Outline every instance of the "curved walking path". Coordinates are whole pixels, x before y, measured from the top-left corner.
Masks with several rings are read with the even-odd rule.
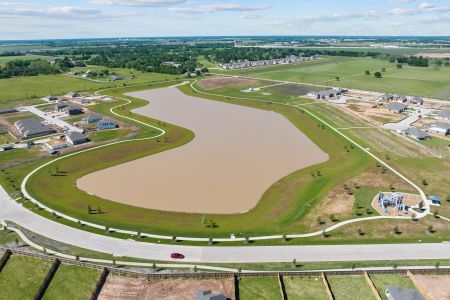
[[[131,139],[111,143],[69,154],[50,161],[36,168],[25,177],[21,185],[21,191],[25,197],[43,209],[62,218],[70,221],[99,229],[106,230],[106,226],[84,221],[56,211],[51,208],[44,205],[29,194],[26,188],[27,183],[30,177],[42,168],[62,159],[82,153],[116,144],[157,138],[165,134],[164,130],[141,121],[125,116],[118,114],[114,110],[120,107],[130,104],[132,102],[126,98],[114,97],[125,102],[125,103],[112,107],[109,111],[115,115],[157,130],[161,133],[156,135],[144,138]],[[425,210],[421,213],[417,213],[416,218],[422,218],[428,215],[430,211],[430,207],[425,194],[422,189],[382,160],[335,128],[325,121],[306,109],[302,107],[304,111],[352,143],[357,147],[369,155],[381,164],[407,182],[417,190],[423,200]],[[302,238],[316,236],[339,228],[346,225],[358,222],[380,219],[410,219],[410,217],[384,216],[375,216],[370,217],[351,219],[337,223],[327,228],[315,232],[284,235],[277,235],[248,237],[249,240],[265,240],[289,238]],[[227,242],[246,241],[245,237],[236,238],[232,237],[222,238],[214,238],[213,241],[222,242]],[[173,236],[158,235],[149,233],[141,232],[142,236],[159,239],[172,240]],[[110,227],[110,231],[136,236],[139,232]],[[192,241],[209,242],[210,238],[182,237],[176,239],[183,241]],[[224,97],[222,95],[200,91],[193,85],[198,81],[193,81],[190,86],[196,92],[208,95]],[[237,99],[266,102],[266,100],[262,100],[240,97],[229,97]],[[278,104],[296,108],[296,106],[279,102]],[[103,91],[112,89],[113,88],[100,90],[96,92],[97,95]],[[171,87],[173,88],[189,82],[184,82]],[[152,84],[163,83],[161,82],[156,82]],[[248,79],[253,77],[244,77]]]

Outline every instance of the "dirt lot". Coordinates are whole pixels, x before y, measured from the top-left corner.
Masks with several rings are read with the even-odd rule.
[[[195,292],[198,290],[212,290],[213,293],[223,293],[230,299],[234,299],[234,284],[232,279],[214,280],[201,280],[179,279],[155,281],[147,281],[140,279],[125,278],[116,276],[109,276],[100,294],[99,299],[103,299],[107,300],[114,299],[126,300],[131,299],[156,299],[167,300],[190,299],[195,299]]]
[[[268,88],[266,91],[271,92],[273,92],[285,95],[293,96],[297,96],[306,95],[310,92],[311,92],[318,89],[311,86],[306,85],[288,84],[282,84],[284,85],[279,85]]]
[[[427,293],[431,300],[432,299],[441,300],[445,300],[450,299],[450,275],[414,275],[416,281],[420,287],[423,292]]]
[[[260,81],[256,80],[240,78],[228,77],[217,77],[219,78],[204,79],[199,81],[197,84],[201,87],[206,90],[211,90],[225,87],[234,86],[257,85]]]
[[[418,57],[421,56],[423,57],[430,58],[450,58],[450,53],[420,53],[415,55]]]

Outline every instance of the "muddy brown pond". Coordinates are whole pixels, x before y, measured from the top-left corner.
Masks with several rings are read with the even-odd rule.
[[[208,213],[229,214],[245,212],[256,206],[262,195],[270,186],[283,177],[297,170],[326,161],[329,157],[316,145],[283,116],[278,113],[188,96],[184,94],[176,88],[165,88],[131,93],[127,95],[150,101],[147,106],[134,110],[136,113],[184,127],[195,133],[195,138],[189,143],[181,147],[122,164],[89,174],[77,180],[78,188],[105,199],[140,207],[160,210],[195,213]]]

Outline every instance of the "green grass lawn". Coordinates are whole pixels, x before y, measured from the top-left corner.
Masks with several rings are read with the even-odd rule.
[[[10,300],[17,299],[23,300],[26,299],[33,299],[44,279],[52,263],[29,257],[19,256],[12,256],[8,261],[6,265],[0,273],[0,299]]]
[[[55,57],[51,56],[30,55],[24,55],[22,56],[0,56],[0,66],[5,65],[7,62],[15,60],[33,60],[40,59],[50,61],[54,61]]]
[[[286,293],[289,300],[301,300],[306,299],[325,300],[329,299],[327,292],[322,279],[318,276],[298,276],[300,277],[292,276],[294,277],[285,276],[283,278],[285,286]]]
[[[268,300],[281,299],[281,292],[279,286],[277,277],[241,277],[239,280],[239,300],[252,300],[256,299],[261,300],[266,299]]]
[[[448,140],[436,137],[432,137],[427,139],[419,141],[419,143],[431,148],[436,148],[445,147],[449,145],[450,145],[450,141]]]
[[[94,289],[100,273],[98,270],[81,267],[61,264],[58,269],[44,295],[43,299],[83,299],[89,299]]]
[[[336,300],[346,300],[350,299],[361,300],[367,300],[376,299],[372,293],[368,284],[364,276],[356,275],[350,276],[328,276],[327,278],[331,289],[334,296]]]
[[[111,140],[126,136],[130,131],[130,129],[124,128],[125,129],[106,130],[100,131],[96,131],[89,134],[88,137],[91,141],[96,142],[102,142]]]
[[[433,67],[424,68],[405,66],[401,69],[397,69],[395,64],[384,60],[369,58],[359,58],[322,56],[319,60],[306,63],[258,68],[246,69],[230,72],[229,73],[268,79],[283,80],[313,84],[319,84],[375,91],[432,97],[446,99],[450,100],[450,68],[443,67],[436,71]],[[382,68],[386,68],[386,72],[382,72],[383,77],[380,79],[375,78],[372,74],[376,71],[380,71]],[[371,75],[364,75],[365,70],[370,70]],[[335,79],[339,76],[339,81]]]
[[[400,274],[371,274],[370,277],[376,288],[378,292],[381,296],[383,299],[387,300],[387,298],[385,294],[385,288],[388,286],[399,286],[403,288],[416,289],[415,285],[413,283],[407,276]]]

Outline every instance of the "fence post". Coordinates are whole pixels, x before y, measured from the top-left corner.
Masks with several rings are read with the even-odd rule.
[[[34,298],[34,300],[38,300],[42,299],[50,283],[58,269],[61,263],[59,259],[55,259],[52,265],[42,283],[39,289]]]
[[[90,299],[92,300],[96,300],[98,297],[104,285],[109,274],[109,269],[105,267],[104,266],[103,270],[98,279],[95,287],[94,290],[91,295]]]

